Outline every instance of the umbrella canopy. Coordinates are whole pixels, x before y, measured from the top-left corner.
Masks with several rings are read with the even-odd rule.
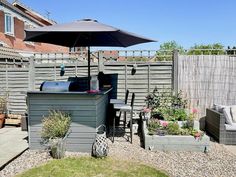
[[[111,26],[100,23],[95,20],[89,19],[82,19],[84,20],[79,20],[71,23],[61,24],[30,29],[25,30],[26,34],[25,41],[41,42],[59,45],[70,47],[88,47],[88,51],[90,54],[90,46],[101,46],[126,47],[131,46],[137,44],[149,42],[155,42],[155,40],[150,39],[131,33],[121,30]],[[90,55],[88,55],[88,78],[90,78]]]
[[[79,20],[71,23],[61,24],[30,29],[25,30],[26,34],[25,40],[27,41],[42,42],[71,47],[103,46],[126,47],[131,46],[137,44],[148,42],[154,42],[154,40],[142,37],[132,33],[127,32],[105,24],[99,23],[95,20],[87,19],[82,19],[84,20]]]

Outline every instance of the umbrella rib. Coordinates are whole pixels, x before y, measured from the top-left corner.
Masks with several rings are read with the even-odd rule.
[[[77,42],[78,42],[78,41],[80,37],[80,36],[79,34],[76,38],[76,39],[72,47],[75,47]]]
[[[113,40],[119,43],[122,47],[127,47],[124,45],[117,39],[112,36],[111,33],[108,33],[108,36]],[[119,31],[121,30],[117,30],[117,32]]]

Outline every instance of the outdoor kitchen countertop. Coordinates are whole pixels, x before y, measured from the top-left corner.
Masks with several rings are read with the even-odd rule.
[[[77,94],[86,95],[104,95],[108,93],[113,89],[111,88],[106,88],[108,89],[104,89],[97,91],[99,92],[89,91],[78,92],[74,91],[61,92],[43,91],[29,91],[26,93],[31,94],[72,94],[79,95]]]

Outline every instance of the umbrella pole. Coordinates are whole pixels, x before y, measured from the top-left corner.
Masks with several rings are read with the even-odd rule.
[[[88,90],[90,90],[90,83],[91,79],[90,72],[90,46],[88,46]]]

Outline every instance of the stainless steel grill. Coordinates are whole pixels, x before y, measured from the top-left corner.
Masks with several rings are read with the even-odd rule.
[[[40,91],[56,92],[62,92],[75,91],[71,88],[72,82],[68,81],[67,81],[46,81],[42,83],[40,87]]]

